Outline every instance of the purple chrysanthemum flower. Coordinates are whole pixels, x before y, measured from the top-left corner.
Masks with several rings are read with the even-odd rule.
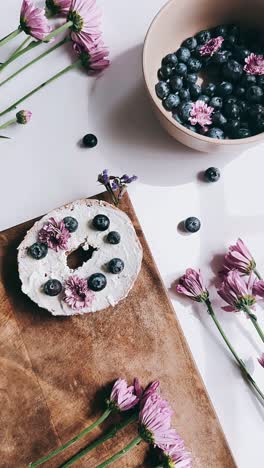
[[[121,412],[130,410],[132,408],[139,402],[139,398],[136,394],[134,385],[128,386],[126,380],[119,378],[115,383],[112,389],[111,395],[107,403],[108,403],[109,408],[114,409]]]
[[[251,53],[245,60],[244,71],[249,74],[252,75],[263,75],[264,73],[264,56],[262,55],[257,55],[253,53]]]
[[[205,284],[202,276],[200,271],[193,270],[195,269],[188,268],[183,276],[179,280],[179,282],[176,287],[176,293],[183,294],[188,297],[198,302],[202,302],[208,300],[209,294]]]
[[[219,37],[213,38],[211,39],[200,48],[200,54],[203,55],[211,56],[220,49],[224,40],[225,39],[221,36],[217,36]]]
[[[54,218],[50,218],[47,223],[46,222],[40,231],[39,230],[38,237],[39,241],[48,245],[48,247],[56,251],[60,250],[66,250],[68,241],[71,235],[69,231],[67,230],[63,221],[57,222]]]
[[[108,58],[109,54],[109,50],[104,44],[102,40],[100,42],[93,46],[88,49],[82,45],[76,43],[72,44],[75,51],[79,56],[82,64],[88,71],[98,72],[102,71],[109,66],[110,62]]]
[[[45,15],[45,8],[36,8],[30,0],[24,0],[21,7],[20,18],[20,27],[26,34],[30,35],[38,40],[42,41],[50,32],[51,28],[48,23],[48,21]]]
[[[67,16],[69,12],[70,7],[72,2],[72,0],[46,0],[46,7],[50,15],[53,16],[58,15],[63,16]]]
[[[80,278],[76,275],[68,278],[65,283],[64,290],[64,301],[74,310],[80,310],[87,307],[91,306],[95,296],[93,292],[89,289],[87,284],[87,280]]]
[[[198,124],[205,130],[207,129],[207,125],[211,125],[212,123],[211,114],[213,113],[214,109],[213,107],[207,105],[204,101],[199,100],[194,103],[192,103],[192,108],[191,108],[189,120],[192,125],[194,125]]]
[[[148,385],[145,389],[141,386],[138,378],[134,378],[134,384],[135,392],[138,397],[140,401],[140,406],[142,407],[145,403],[147,399],[150,395],[152,395],[157,392],[158,392],[160,386],[160,382],[159,381],[155,381]]]
[[[241,310],[245,307],[250,308],[248,309],[254,308],[256,301],[256,292],[255,287],[258,282],[254,276],[253,272],[251,272],[248,279],[242,278],[237,270],[233,270],[228,273],[223,282],[218,292],[219,296],[229,305],[221,308],[228,312],[236,312]]]
[[[72,2],[68,13],[67,20],[72,21],[73,25],[71,28],[71,37],[74,43],[76,43],[85,48],[88,49],[101,40],[101,33],[100,29],[101,23],[101,12],[95,0],[72,0]]]
[[[163,453],[163,468],[192,468],[192,460],[191,455],[186,449],[183,440],[178,436],[179,438],[177,442],[173,445],[164,448]]]
[[[251,253],[245,244],[242,239],[238,239],[235,245],[229,246],[228,253],[225,255],[224,262],[223,274],[227,273],[232,270],[237,270],[243,274],[248,274],[256,268],[256,263]]]

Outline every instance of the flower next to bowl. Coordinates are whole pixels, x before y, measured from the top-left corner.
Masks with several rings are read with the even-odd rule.
[[[158,71],[158,82],[156,86],[156,95],[160,98],[165,109],[170,112],[175,120],[189,130],[215,139],[242,139],[264,132],[264,57],[261,52],[259,44],[252,40],[252,35],[235,25],[221,25],[210,29],[198,32],[195,36],[185,39],[178,50],[165,56]]]

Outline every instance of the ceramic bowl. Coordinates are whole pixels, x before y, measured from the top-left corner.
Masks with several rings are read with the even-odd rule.
[[[244,139],[235,140],[217,140],[192,132],[174,120],[171,114],[163,108],[161,101],[156,95],[155,88],[157,81],[157,72],[160,67],[161,59],[167,54],[175,51],[181,44],[183,40],[202,30],[221,24],[232,23],[245,24],[253,28],[257,28],[263,37],[264,0],[170,0],[159,12],[153,21],[146,35],[143,53],[143,70],[146,87],[156,114],[161,124],[170,135],[182,143],[196,150],[205,152],[220,151],[236,151],[248,148],[263,140],[264,133]]]

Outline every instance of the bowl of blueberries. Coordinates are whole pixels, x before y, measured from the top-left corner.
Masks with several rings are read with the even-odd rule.
[[[146,36],[143,54],[143,70],[146,87],[156,114],[160,122],[169,134],[182,143],[196,150],[205,152],[218,151],[237,151],[254,145],[263,140],[264,123],[264,34],[262,25],[264,16],[264,2],[257,0],[215,0],[211,2],[207,0],[170,0],[160,11],[153,21]]]

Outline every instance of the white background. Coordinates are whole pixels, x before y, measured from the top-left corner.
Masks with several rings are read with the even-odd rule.
[[[125,2],[121,0],[102,1],[104,12],[104,37],[111,50],[111,66],[100,79],[91,79],[78,70],[70,72],[21,106],[33,112],[33,119],[29,126],[15,126],[4,133],[13,137],[11,141],[0,140],[1,179],[0,190],[1,209],[0,229],[6,228],[46,212],[68,201],[92,195],[101,190],[96,182],[97,174],[106,167],[115,175],[136,173],[140,181],[131,187],[130,194],[140,221],[166,286],[170,289],[170,296],[183,329],[239,468],[263,468],[264,409],[244,382],[202,306],[193,304],[176,296],[171,285],[188,266],[201,267],[208,282],[218,316],[230,339],[249,366],[260,386],[264,387],[264,371],[255,360],[264,348],[249,322],[241,315],[228,314],[220,311],[221,301],[216,299],[214,283],[220,264],[219,259],[228,245],[240,236],[247,242],[256,257],[260,271],[264,272],[264,249],[263,240],[264,222],[263,145],[238,155],[227,156],[197,153],[182,146],[165,134],[153,116],[144,90],[141,68],[142,45],[146,31],[153,17],[164,2],[159,0]],[[71,54],[66,49],[57,51],[12,82],[0,89],[0,109],[4,108],[69,63]],[[21,0],[0,1],[1,37],[17,27]],[[185,218],[192,215],[198,216],[203,224],[200,232],[194,235],[184,235],[177,226]],[[206,184],[201,180],[200,172],[213,165],[221,168],[221,180],[215,184]],[[89,131],[97,135],[100,144],[94,149],[90,150],[79,147],[81,138]],[[0,61],[23,39],[19,37],[0,51]],[[257,315],[264,326],[264,305],[260,304]],[[4,71],[3,77],[16,68],[17,64]],[[28,55],[27,60],[40,52],[42,45],[38,51]]]

